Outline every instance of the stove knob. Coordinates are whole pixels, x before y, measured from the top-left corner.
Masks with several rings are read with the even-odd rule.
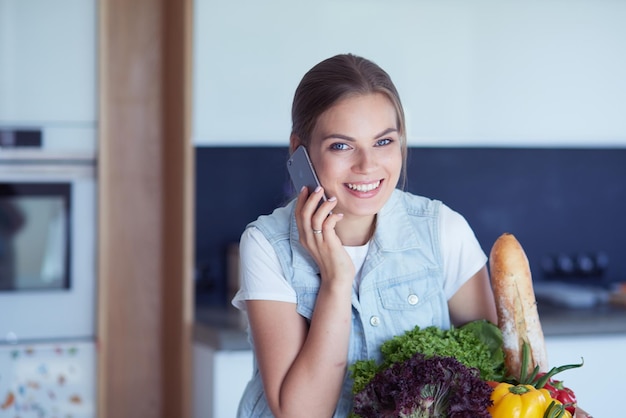
[[[570,256],[563,254],[558,255],[556,260],[557,268],[560,274],[566,276],[570,276],[574,273],[575,269],[575,264],[573,259]]]
[[[581,274],[586,275],[590,275],[594,273],[596,269],[596,263],[593,258],[589,255],[585,254],[579,254],[576,259],[576,263],[577,269]]]

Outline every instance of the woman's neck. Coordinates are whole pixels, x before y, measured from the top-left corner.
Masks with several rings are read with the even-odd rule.
[[[335,231],[341,240],[343,245],[350,246],[358,246],[366,244],[370,239],[374,232],[376,223],[376,215],[369,217],[345,217],[336,224]]]

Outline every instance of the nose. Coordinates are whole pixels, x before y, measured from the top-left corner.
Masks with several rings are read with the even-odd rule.
[[[373,171],[376,165],[376,160],[372,150],[368,149],[360,149],[355,154],[355,160],[353,166],[354,171],[358,173],[367,173]]]

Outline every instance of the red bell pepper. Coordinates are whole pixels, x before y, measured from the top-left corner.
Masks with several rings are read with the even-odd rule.
[[[576,408],[577,402],[576,397],[573,391],[569,388],[564,386],[563,381],[557,380],[551,378],[544,384],[543,388],[547,389],[553,399],[560,401],[570,413],[574,414]]]

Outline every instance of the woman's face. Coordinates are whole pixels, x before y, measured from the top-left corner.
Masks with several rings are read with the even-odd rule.
[[[390,196],[398,183],[402,167],[402,150],[395,109],[390,100],[383,94],[375,93],[350,97],[342,100],[322,114],[318,119],[307,148],[319,179],[328,197],[336,196],[338,203],[333,212],[353,217],[364,216],[371,216],[379,212]]]

